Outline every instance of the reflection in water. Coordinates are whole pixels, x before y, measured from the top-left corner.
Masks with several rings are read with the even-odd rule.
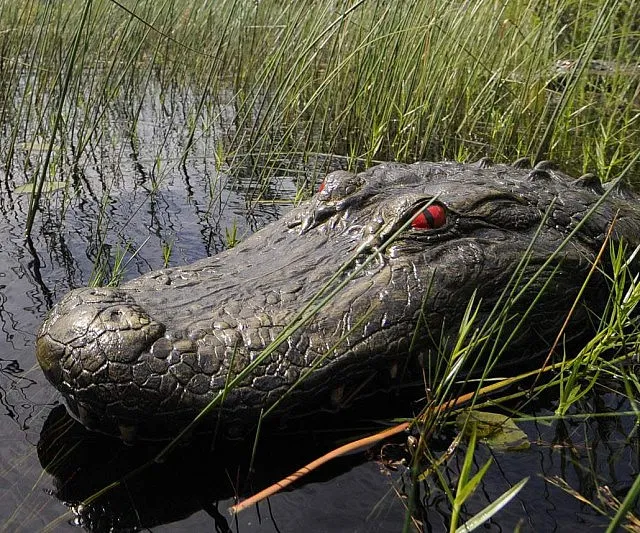
[[[153,458],[163,446],[159,443],[128,447],[116,440],[87,431],[67,416],[63,406],[52,410],[41,433],[37,452],[44,469],[55,478],[53,494],[74,511],[65,518],[91,531],[137,530],[182,521],[183,527],[221,531],[300,531],[301,526],[313,531],[396,531],[405,520],[406,509],[412,508],[410,521],[426,531],[448,531],[451,509],[445,492],[434,474],[414,485],[405,461],[409,456],[402,438],[366,453],[345,457],[303,479],[289,492],[280,493],[233,518],[226,511],[232,503],[271,484],[334,446],[344,435],[320,429],[300,429],[294,432],[276,431],[259,440],[251,471],[252,442],[212,442],[211,436],[202,436],[175,450],[163,464],[153,463]],[[593,409],[591,418],[569,418],[548,424],[521,423],[533,443],[529,450],[500,454],[481,444],[475,456],[476,469],[491,458],[494,462],[475,494],[463,505],[462,518],[466,521],[527,475],[535,472],[519,496],[486,525],[485,530],[573,531],[577,522],[603,528],[608,520],[558,486],[557,475],[585,498],[604,508],[600,499],[605,489],[623,498],[638,471],[638,440],[632,417],[597,416],[629,409],[612,394],[589,396]],[[464,459],[464,444],[441,469],[442,479],[455,488]],[[434,456],[444,454],[454,435],[442,434],[433,438],[429,446]],[[95,494],[117,481],[118,485],[92,500]]]
[[[29,388],[36,386],[37,382],[25,375],[17,360],[8,360],[0,358],[0,417],[5,416],[12,420],[21,430],[28,429],[31,419],[39,406],[33,405],[30,399]]]
[[[51,412],[43,428],[37,449],[41,464],[55,479],[55,496],[73,508],[76,523],[92,531],[105,531],[113,529],[146,528],[182,519],[205,507],[216,509],[210,502],[231,497],[233,493],[223,469],[218,472],[208,459],[208,443],[202,442],[190,447],[187,454],[181,449],[164,464],[151,463],[140,475],[131,474],[141,465],[151,461],[160,448],[151,446],[126,447],[119,442],[103,436],[89,433],[67,416],[65,408],[60,406]],[[80,505],[78,504],[117,480],[122,480],[119,486],[109,491],[94,504]],[[228,523],[219,513],[215,516],[216,528],[221,531],[229,531]]]
[[[226,509],[239,497],[244,497],[287,475],[293,465],[302,465],[323,449],[322,439],[310,439],[311,431],[295,434],[277,433],[261,440],[252,459],[252,442],[232,441],[212,442],[211,435],[198,437],[172,453],[164,463],[154,463],[153,459],[164,446],[160,443],[140,444],[134,447],[125,446],[118,440],[88,432],[68,416],[64,407],[60,406],[51,412],[43,428],[37,448],[40,461],[46,471],[54,477],[54,495],[72,508],[76,523],[92,531],[99,531],[148,528],[184,519],[202,510],[200,520],[215,526],[216,531],[229,531],[233,521]],[[323,484],[366,461],[362,453],[342,459],[305,479],[306,483]],[[366,516],[372,505],[387,488],[384,482],[390,479],[379,470],[373,492],[365,487],[354,499],[353,503]],[[115,482],[119,484],[90,503],[79,504]],[[401,500],[395,500],[398,510],[396,520],[402,517]],[[269,520],[277,525],[280,517],[272,511]],[[262,513],[269,507],[262,505]]]
[[[46,307],[49,310],[53,305],[52,294],[46,285],[41,274],[41,262],[37,251],[30,236],[25,239],[25,244],[27,249],[32,256],[32,260],[28,262],[27,266],[34,282],[39,289],[45,301]]]

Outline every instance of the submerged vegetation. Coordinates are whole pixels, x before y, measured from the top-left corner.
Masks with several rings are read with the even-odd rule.
[[[123,228],[112,227],[108,211],[123,183],[120,165],[145,164],[140,178],[150,196],[163,189],[167,176],[184,171],[187,162],[213,167],[208,202],[221,202],[221,188],[234,186],[236,176],[250,176],[245,191],[247,204],[259,202],[282,174],[301,176],[293,202],[309,194],[318,175],[335,166],[358,167],[382,160],[470,159],[488,155],[496,160],[551,159],[573,173],[596,172],[605,182],[620,176],[637,187],[640,179],[640,2],[635,0],[481,1],[438,0],[258,1],[228,0],[209,2],[190,0],[30,0],[0,2],[0,149],[2,202],[24,192],[30,197],[25,233],[44,232],[47,225],[64,226],[69,206],[89,196],[99,207],[95,228],[94,283],[122,280],[128,257],[136,256],[140,244],[123,241],[111,258],[103,243]],[[640,295],[636,274],[627,259],[638,251],[604,250],[612,258],[611,299],[594,337],[576,357],[567,353],[550,379],[542,379],[503,399],[516,420],[525,418],[525,403],[554,390],[556,420],[588,413],[584,398],[596,387],[626,398],[630,409],[618,416],[637,417],[638,378],[625,363],[638,346],[637,305]],[[459,393],[457,358],[500,348],[486,343],[491,332],[474,330],[472,301],[449,367],[436,373],[448,377],[430,392],[411,466],[414,489],[428,474],[440,481],[451,507],[451,530],[458,528],[465,500],[478,485],[485,469],[470,475],[477,434],[473,429],[459,480],[451,484],[439,470],[449,457],[432,457],[427,444],[443,412],[433,406],[444,405]],[[611,531],[625,520],[640,487],[636,482],[612,515]],[[159,252],[166,266],[177,243],[168,238]],[[477,396],[474,407],[493,408],[500,399]],[[226,232],[227,247],[241,239],[234,224]],[[148,106],[160,110],[152,124],[144,113]],[[407,530],[410,526],[413,497],[408,498]],[[611,498],[596,507],[607,513]]]

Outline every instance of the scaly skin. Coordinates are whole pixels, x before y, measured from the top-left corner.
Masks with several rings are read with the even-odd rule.
[[[277,406],[276,412],[313,413],[324,407],[337,407],[354,392],[367,393],[414,375],[427,360],[437,357],[434,342],[453,341],[470,298],[481,304],[476,324],[483,324],[529,247],[531,256],[524,270],[523,282],[536,278],[510,309],[514,316],[525,312],[555,269],[542,297],[516,335],[509,351],[519,358],[541,353],[555,338],[615,218],[612,240],[623,238],[636,246],[640,233],[640,217],[630,195],[611,190],[597,207],[603,192],[599,182],[586,178],[575,180],[542,164],[531,170],[515,166],[493,165],[485,159],[478,164],[439,163],[383,164],[356,175],[341,171],[328,175],[321,190],[309,201],[229,250],[191,265],[151,272],[116,289],[76,289],[53,308],[37,338],[37,357],[48,379],[61,391],[71,412],[89,428],[130,437],[133,428],[145,436],[170,436],[183,427],[274,340],[330,278],[346,264],[337,282],[349,279],[335,297],[252,371],[209,416],[233,432],[245,431],[256,423],[261,411],[283,397],[305,372],[310,372]],[[587,329],[588,309],[601,309],[607,292],[598,274],[570,323],[570,335],[579,335]],[[445,209],[445,217],[425,229],[406,226],[431,201]],[[593,207],[593,212],[567,244],[556,255],[542,276],[532,276]],[[400,230],[393,242],[387,240]]]

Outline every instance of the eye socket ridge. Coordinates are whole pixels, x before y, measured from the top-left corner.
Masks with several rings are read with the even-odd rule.
[[[440,204],[433,203],[416,212],[411,221],[411,228],[419,230],[424,230],[437,229],[444,226],[447,221],[447,215],[445,207]]]
[[[503,195],[490,198],[486,198],[484,201],[476,203],[473,207],[465,212],[465,217],[472,220],[480,221],[483,223],[506,229],[520,230],[539,223],[542,219],[542,214],[540,210],[537,206],[527,204],[525,201],[512,196]]]

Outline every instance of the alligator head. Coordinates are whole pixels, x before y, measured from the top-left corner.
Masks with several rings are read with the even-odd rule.
[[[127,435],[135,428],[145,435],[170,435],[188,423],[206,406],[214,404],[211,415],[231,428],[245,429],[256,423],[261,412],[279,402],[276,411],[314,412],[323,407],[339,407],[345,397],[390,385],[442,356],[447,339],[454,339],[471,298],[479,305],[475,325],[483,325],[519,268],[523,287],[511,303],[513,315],[528,316],[511,340],[518,358],[539,353],[553,341],[616,217],[612,238],[639,239],[640,219],[630,203],[612,190],[604,197],[600,183],[587,178],[575,180],[542,164],[531,170],[515,166],[493,165],[485,160],[478,164],[438,163],[384,164],[355,175],[340,170],[327,176],[319,192],[312,199],[250,237],[235,248],[187,266],[154,271],[114,289],[86,288],[71,291],[50,313],[37,337],[37,357],[48,379],[61,391],[72,414],[89,428]],[[571,334],[585,330],[588,311],[602,306],[599,276],[584,302],[574,313]],[[260,354],[276,340],[266,357]]]

